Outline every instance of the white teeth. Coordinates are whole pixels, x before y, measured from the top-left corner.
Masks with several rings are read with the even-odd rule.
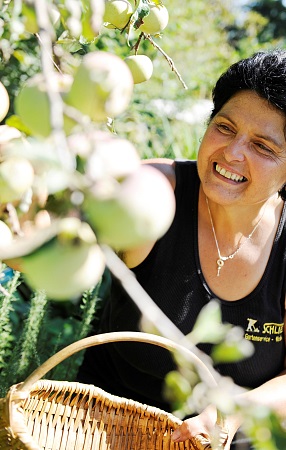
[[[242,176],[238,176],[238,175],[225,170],[224,168],[221,168],[217,163],[215,168],[218,173],[223,176],[234,181],[239,182],[243,181],[244,179],[244,177]]]

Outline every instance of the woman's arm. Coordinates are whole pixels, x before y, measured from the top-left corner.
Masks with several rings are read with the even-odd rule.
[[[269,408],[280,417],[282,421],[286,420],[286,357],[285,355],[284,371],[276,377],[268,381],[257,388],[244,392],[237,397],[238,403],[244,405],[265,406]],[[172,439],[177,442],[186,440],[202,434],[209,438],[213,433],[215,429],[217,418],[216,408],[210,404],[202,413],[195,417],[185,420],[181,426],[173,433]],[[237,431],[243,424],[243,416],[239,414],[235,414],[226,417],[225,422],[226,429],[228,430],[228,440],[223,450],[229,450],[233,438]],[[286,347],[286,315],[285,313],[284,324],[284,338]]]

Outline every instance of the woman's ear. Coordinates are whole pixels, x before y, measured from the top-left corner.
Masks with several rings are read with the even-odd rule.
[[[278,192],[278,195],[283,199],[281,200],[286,201],[286,182]]]

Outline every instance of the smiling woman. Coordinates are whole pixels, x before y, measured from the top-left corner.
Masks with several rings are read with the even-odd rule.
[[[239,204],[244,208],[250,207],[250,213],[256,208],[260,209],[264,201],[278,192],[285,182],[286,155],[286,143],[284,134],[285,120],[284,114],[279,110],[270,106],[268,101],[253,91],[244,90],[233,95],[222,107],[210,122],[201,144],[198,160],[198,170],[200,178],[205,185],[204,190],[206,195],[212,200],[217,200],[220,204],[236,206],[236,210],[239,214]]]
[[[285,343],[284,338],[286,275],[286,209],[284,204],[286,176],[286,51],[268,52],[261,52],[230,67],[219,79],[213,91],[214,108],[199,150],[197,161],[174,161],[163,159],[144,161],[164,173],[174,189],[176,201],[176,213],[172,225],[160,240],[125,252],[123,258],[149,295],[184,334],[190,333],[202,308],[214,298],[219,302],[223,321],[243,329],[244,339],[253,343],[254,349],[253,355],[237,363],[216,365],[216,369],[223,375],[232,378],[238,385],[248,388],[239,398],[248,404],[267,405],[285,420],[286,406]],[[149,348],[113,345],[105,348],[88,350],[78,376],[80,381],[97,385],[108,391],[168,410],[171,408],[163,394],[163,380],[174,365],[162,351],[153,353]],[[140,330],[141,318],[140,313],[115,279],[97,331]],[[172,436],[177,442],[203,435],[208,445],[215,427],[217,416],[215,408],[211,404],[196,416],[185,420],[183,424]],[[226,420],[228,438],[224,448],[228,450],[236,447],[231,443],[243,419],[237,415],[230,415]],[[201,343],[200,348],[210,355],[211,345]]]

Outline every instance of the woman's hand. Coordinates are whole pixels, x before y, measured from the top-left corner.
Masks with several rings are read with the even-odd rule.
[[[214,405],[210,405],[200,414],[184,421],[181,426],[175,430],[172,436],[172,440],[175,442],[179,442],[191,439],[198,449],[211,449],[211,442],[217,442],[217,446],[213,448],[220,448],[226,450],[230,450],[230,445],[235,434],[241,424],[241,419],[237,416],[229,416],[224,419],[223,427],[221,427],[217,420],[217,411]]]

